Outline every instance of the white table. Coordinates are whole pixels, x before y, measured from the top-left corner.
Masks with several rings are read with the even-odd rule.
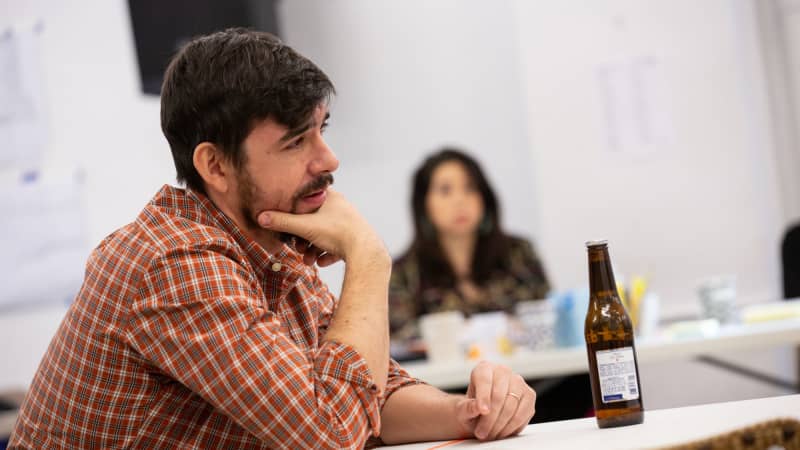
[[[650,448],[684,443],[712,436],[774,418],[785,417],[800,419],[800,394],[760,399],[649,411],[645,411],[645,420],[643,424],[617,428],[599,429],[594,418],[579,419],[530,425],[517,437],[505,440],[483,443],[473,440],[435,442],[382,447],[386,449],[422,450],[446,448],[446,450],[471,449],[543,449],[554,450],[569,449],[592,450],[612,449],[616,450]]]
[[[683,339],[659,338],[637,341],[637,354],[639,363],[654,362],[707,355],[732,350],[739,351],[773,347],[789,344],[800,344],[800,319],[788,319],[749,324],[734,325],[721,327],[717,333],[709,336]],[[507,365],[513,370],[527,379],[560,376],[585,372],[588,370],[585,346],[559,349],[535,351],[519,351],[509,357],[500,359],[496,361]],[[412,375],[440,388],[456,388],[468,385],[470,371],[477,362],[463,361],[440,363],[416,362],[403,365]]]

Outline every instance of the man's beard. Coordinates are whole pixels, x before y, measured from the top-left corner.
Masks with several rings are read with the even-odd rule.
[[[246,168],[242,168],[239,172],[238,192],[240,208],[241,213],[249,228],[259,230],[264,230],[257,222],[256,215],[253,210],[252,206],[256,198],[263,198],[259,189],[254,182],[249,172]],[[333,184],[334,180],[333,175],[329,172],[325,172],[320,175],[299,189],[292,197],[292,202],[290,213],[296,214],[299,202],[304,197],[316,191],[324,189]],[[273,232],[282,243],[297,245],[297,241],[305,241],[304,239],[292,234],[283,232]]]

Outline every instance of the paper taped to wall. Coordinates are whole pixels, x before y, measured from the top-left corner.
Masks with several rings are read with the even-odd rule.
[[[0,29],[0,168],[17,167],[36,167],[40,162],[46,146],[48,133],[41,48],[41,38],[44,27],[42,22],[37,22],[31,25]]]
[[[609,152],[631,155],[645,155],[657,152],[674,142],[674,127],[672,123],[668,89],[663,73],[664,69],[655,57],[647,56],[641,56],[599,65],[594,69],[606,129],[608,148]]]
[[[0,310],[16,307],[38,304],[71,302],[82,282],[85,262],[88,255],[85,210],[83,203],[84,182],[81,172],[67,176],[41,176],[35,172],[28,172],[18,179],[4,182],[0,192],[0,246],[0,287]]]

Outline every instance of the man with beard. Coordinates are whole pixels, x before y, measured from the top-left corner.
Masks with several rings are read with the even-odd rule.
[[[89,257],[84,284],[51,343],[22,406],[10,444],[14,448],[359,448],[372,436],[389,443],[468,437],[496,439],[519,433],[534,413],[535,393],[509,369],[484,362],[474,369],[467,396],[448,395],[411,377],[388,356],[387,293],[391,259],[376,232],[342,196],[330,188],[338,161],[323,139],[333,85],[320,69],[269,34],[235,28],[193,40],[178,52],[167,69],[161,97],[161,126],[171,148],[179,180],[187,189],[164,186],[133,222],[105,238]],[[316,266],[326,266],[342,258],[347,269],[340,299],[335,299],[318,277]]]

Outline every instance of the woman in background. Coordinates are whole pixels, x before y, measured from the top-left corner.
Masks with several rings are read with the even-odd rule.
[[[427,158],[414,175],[412,201],[415,236],[408,250],[394,263],[390,285],[390,326],[393,341],[408,342],[420,338],[417,319],[428,313],[457,310],[468,315],[496,311],[512,312],[517,301],[543,299],[549,291],[548,279],[529,241],[505,234],[500,225],[500,208],[495,195],[478,163],[468,155],[455,149],[445,148]]]
[[[545,298],[549,290],[549,284],[542,265],[531,244],[526,240],[506,234],[500,226],[500,208],[496,197],[478,163],[465,153],[446,147],[427,158],[415,173],[413,181],[412,204],[415,233],[412,243],[406,252],[394,262],[389,289],[390,327],[393,342],[407,348],[419,340],[418,318],[429,313],[457,310],[467,315],[497,311],[513,313],[516,302]],[[588,373],[574,376],[527,381],[537,392],[536,411],[531,423],[584,417],[591,414],[592,400]]]

